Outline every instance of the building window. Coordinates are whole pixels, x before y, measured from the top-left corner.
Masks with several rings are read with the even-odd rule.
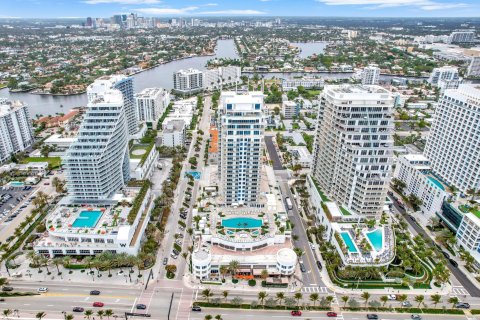
[[[231,104],[227,104],[227,110],[232,110],[233,109],[233,105]]]

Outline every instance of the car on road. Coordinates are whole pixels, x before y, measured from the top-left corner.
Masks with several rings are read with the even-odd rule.
[[[412,307],[412,304],[408,301],[403,301],[402,303],[402,307]]]
[[[6,292],[11,291],[15,290],[14,289],[13,287],[8,286],[4,286],[3,288],[2,286],[2,291]]]
[[[449,253],[445,252],[447,251],[442,251],[442,253],[446,259],[450,259],[450,257]]]
[[[306,272],[306,269],[303,263],[300,263],[300,268],[301,272]]]
[[[45,293],[48,292],[48,288],[46,287],[42,287],[38,288],[37,292],[41,293]]]
[[[167,265],[168,261],[168,258],[165,257],[163,260],[163,265]]]
[[[411,319],[420,320],[422,320],[422,317],[420,315],[416,314],[412,314],[411,317]]]
[[[291,312],[291,316],[301,316],[302,314],[303,313],[299,310],[292,310]]]
[[[327,317],[337,317],[337,313],[333,312],[327,312]]]
[[[96,290],[92,290],[91,292],[90,290],[90,295],[100,295],[100,291]]]
[[[388,296],[388,300],[397,300],[397,296],[393,294],[389,295]]]
[[[449,259],[449,261],[453,266],[457,268],[458,267],[458,263],[453,259]]]
[[[93,305],[93,307],[103,307],[104,305],[104,303],[102,302],[94,302]]]
[[[192,306],[191,310],[197,312],[201,312],[201,310],[202,310],[200,306]]]
[[[136,309],[143,310],[144,310],[148,307],[144,304],[137,304],[136,307]]]
[[[470,308],[470,304],[465,302],[460,302],[456,304],[455,305],[456,308],[468,309]]]
[[[373,320],[377,320],[379,318],[378,315],[374,314],[368,314],[366,315],[367,319]]]
[[[321,262],[320,261],[316,261],[317,266],[321,271],[323,267],[322,266]]]
[[[170,256],[174,259],[177,259],[178,257],[178,255],[177,255],[172,252]]]
[[[73,312],[84,312],[84,308],[80,307],[74,307],[73,310]]]

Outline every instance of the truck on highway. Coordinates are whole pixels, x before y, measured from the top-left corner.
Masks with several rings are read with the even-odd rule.
[[[285,198],[285,203],[288,210],[292,210],[293,209],[293,205],[291,199],[288,197]]]

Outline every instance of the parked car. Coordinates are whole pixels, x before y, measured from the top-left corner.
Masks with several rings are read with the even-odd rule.
[[[291,312],[291,316],[301,316],[302,314],[303,313],[299,310],[292,310]]]
[[[449,259],[449,261],[453,266],[457,268],[458,267],[458,263],[453,259]]]
[[[388,296],[388,300],[397,300],[397,296],[393,294],[389,295]]]
[[[301,272],[306,272],[306,269],[303,263],[300,263],[300,268]]]
[[[455,305],[456,308],[468,309],[470,308],[470,304],[465,302],[460,302],[456,304]]]
[[[2,291],[6,292],[11,291],[15,290],[14,289],[13,287],[8,286],[4,286],[3,288],[2,286]]]
[[[104,305],[104,303],[102,302],[94,302],[93,305],[93,307],[103,307]]]
[[[73,312],[84,312],[84,308],[80,307],[74,307],[73,310]]]
[[[197,312],[201,312],[201,310],[202,310],[200,306],[192,306],[192,309],[190,310]]]
[[[333,312],[327,312],[327,317],[337,317],[337,313]]]
[[[100,295],[100,291],[96,290],[92,290],[91,292],[90,290],[90,295]]]
[[[163,265],[166,265],[168,262],[168,258],[164,258],[163,261]]]
[[[316,261],[317,266],[321,271],[323,267],[322,266],[321,262],[320,261]]]
[[[39,287],[41,288],[38,288],[37,292],[41,293],[45,293],[48,292],[48,288],[44,287]]]
[[[378,315],[374,314],[367,314],[367,319],[376,320],[378,319]]]
[[[416,314],[412,314],[411,317],[411,319],[420,320],[422,320],[422,317],[420,315]]]
[[[402,307],[412,307],[412,304],[408,301],[403,301],[402,303]]]
[[[148,307],[144,304],[137,304],[136,307],[136,309],[143,310],[144,310]]]

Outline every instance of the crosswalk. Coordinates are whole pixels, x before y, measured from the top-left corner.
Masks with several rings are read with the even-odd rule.
[[[301,290],[302,292],[307,293],[329,293],[328,288],[326,287],[310,286],[312,287],[303,287]]]
[[[468,291],[463,287],[461,286],[453,286],[452,289],[452,294],[455,295],[469,295]]]

